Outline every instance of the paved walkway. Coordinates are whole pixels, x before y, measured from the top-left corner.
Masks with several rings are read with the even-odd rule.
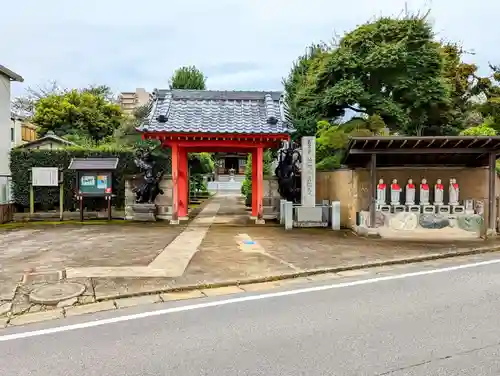
[[[6,312],[13,314],[42,311],[54,308],[32,304],[28,298],[30,291],[41,283],[54,282],[65,279],[85,285],[85,294],[74,301],[77,306],[105,299],[198,286],[204,286],[308,272],[319,269],[347,268],[358,265],[462,251],[484,246],[484,242],[427,243],[419,242],[394,242],[356,237],[351,231],[333,231],[326,229],[295,229],[287,232],[282,227],[271,224],[257,226],[248,221],[249,214],[240,195],[217,195],[205,204],[197,217],[186,226],[172,226],[159,223],[131,223],[120,225],[65,225],[45,227],[29,227],[12,231],[0,231],[0,316]]]

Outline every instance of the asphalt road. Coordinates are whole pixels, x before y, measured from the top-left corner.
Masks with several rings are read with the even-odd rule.
[[[104,376],[189,375],[288,375],[440,375],[500,375],[500,263],[464,269],[330,289],[201,308],[92,327],[0,342],[0,376],[40,375],[45,376],[88,375]],[[216,301],[207,299],[173,304],[164,304],[105,314],[68,319],[38,325],[0,331],[0,339],[7,334],[71,324],[151,310]],[[430,270],[430,266],[420,265],[421,270]]]

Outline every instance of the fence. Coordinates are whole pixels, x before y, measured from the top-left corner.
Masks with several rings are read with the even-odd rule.
[[[11,221],[13,218],[13,206],[11,183],[12,185],[11,175],[0,175],[0,223],[5,223]]]

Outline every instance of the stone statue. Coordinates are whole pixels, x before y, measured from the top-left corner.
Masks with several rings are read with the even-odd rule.
[[[234,180],[235,170],[234,168],[230,168],[229,170],[230,180],[228,181],[232,182],[236,181]]]
[[[281,197],[286,200],[295,203],[300,203],[301,197],[301,173],[300,175],[301,157],[300,150],[296,143],[283,143],[281,148],[278,152],[278,165],[275,170],[275,174],[278,179],[278,191]]]
[[[434,205],[443,205],[444,189],[441,179],[437,179],[436,183],[434,187]]]
[[[407,183],[406,188],[406,199],[405,204],[408,205],[414,205],[415,203],[415,184],[414,184],[412,179],[410,178]]]
[[[420,186],[420,205],[421,205],[425,206],[430,204],[429,200],[430,198],[429,189],[429,185],[427,184],[427,180],[424,178],[422,178]]]
[[[455,205],[453,206],[459,205],[459,187],[457,183],[455,178],[451,178],[450,180],[449,191],[449,205]]]
[[[386,203],[386,184],[385,184],[383,179],[381,179],[380,178],[379,183],[377,186],[377,190],[376,203],[379,205],[385,205]]]
[[[159,184],[164,174],[164,170],[162,170],[155,172],[156,163],[153,158],[152,154],[149,150],[143,151],[139,150],[136,154],[136,157],[134,161],[136,165],[144,174],[144,182],[133,190],[136,195],[136,203],[143,204],[153,204],[158,194],[163,194],[164,192],[160,189]]]
[[[391,205],[400,205],[400,200],[401,188],[397,181],[397,179],[393,179],[392,181],[391,188]]]

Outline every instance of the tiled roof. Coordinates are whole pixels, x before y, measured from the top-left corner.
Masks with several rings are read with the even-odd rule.
[[[73,158],[70,163],[68,169],[73,170],[116,170],[119,160],[118,158]]]
[[[152,100],[150,104],[150,113],[145,122],[138,130],[142,132],[199,133],[229,133],[252,134],[281,134],[289,132],[289,125],[284,118],[284,111],[281,100],[282,92],[249,91],[155,90],[152,95]]]

